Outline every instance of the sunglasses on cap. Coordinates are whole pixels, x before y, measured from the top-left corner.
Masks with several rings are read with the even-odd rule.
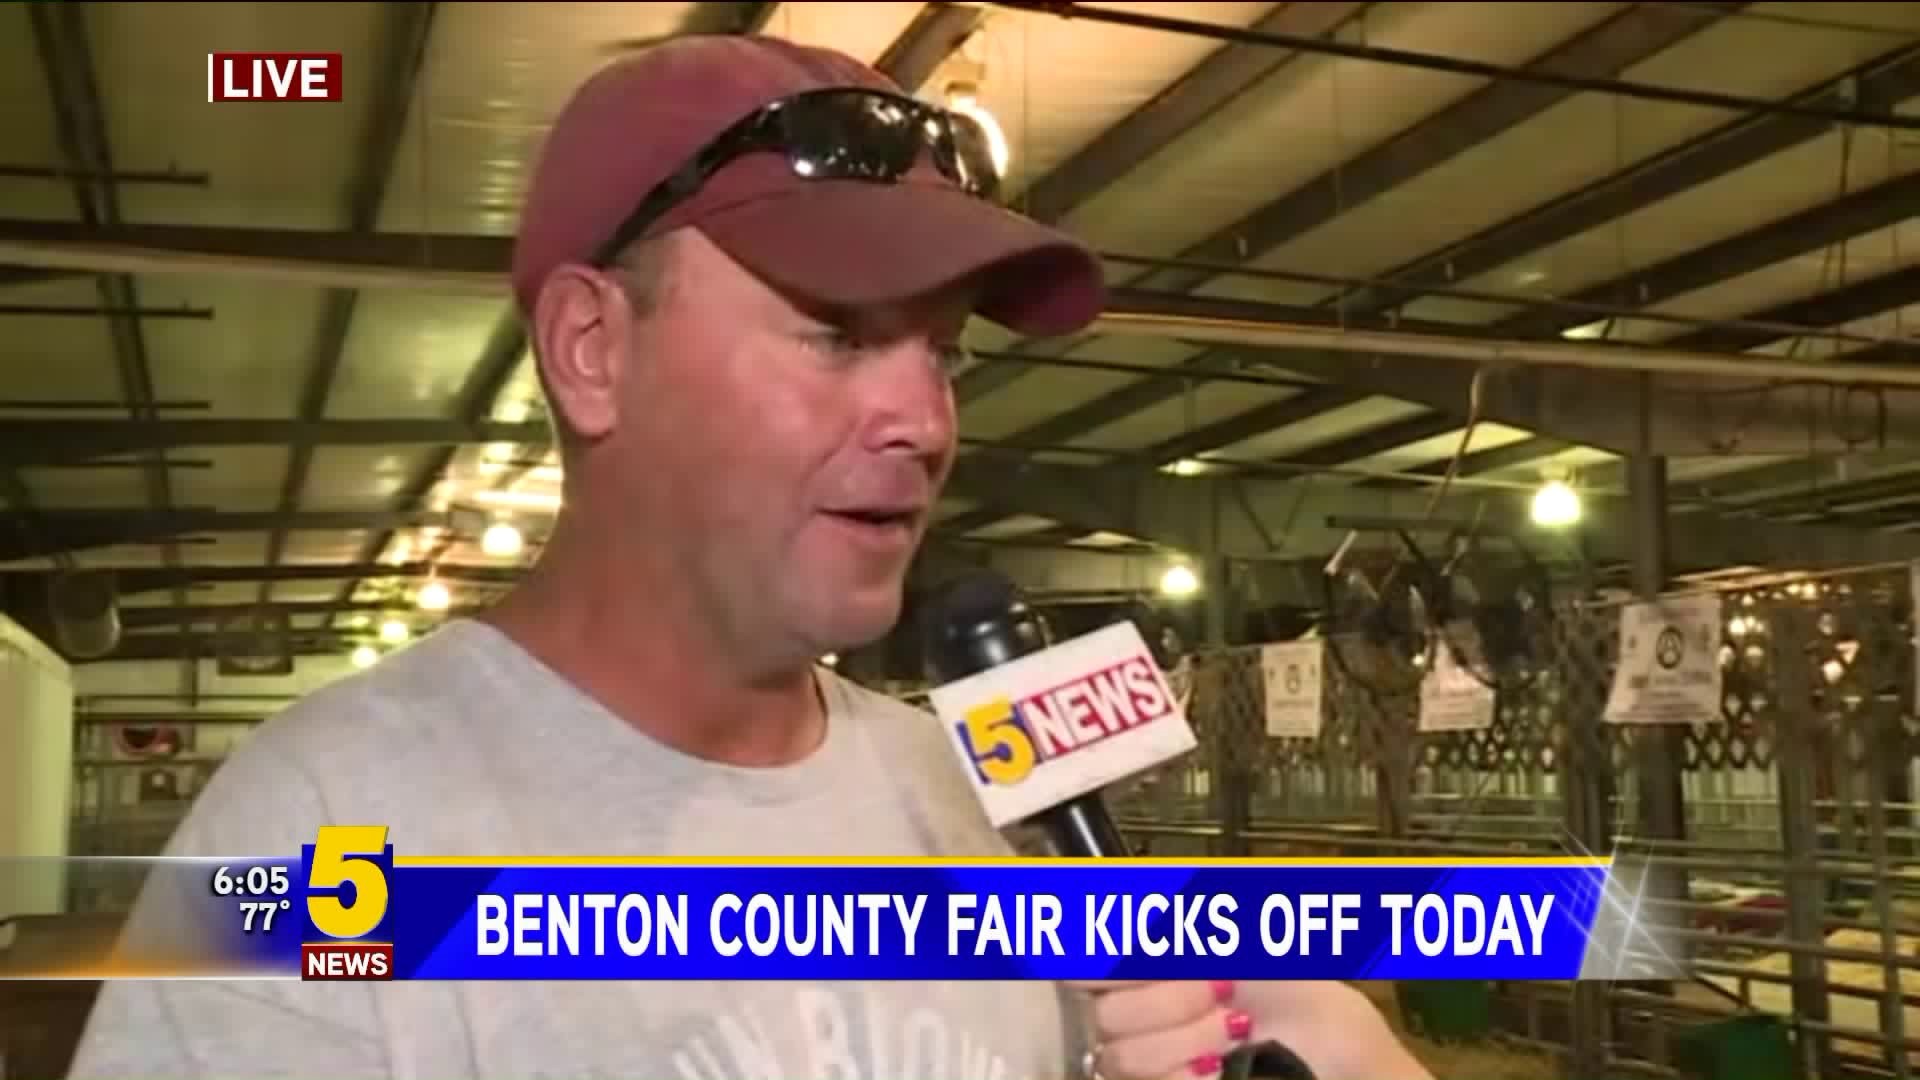
[[[760,107],[728,128],[673,174],[653,188],[596,254],[595,263],[604,266],[677,204],[692,195],[728,164],[750,153],[771,153],[783,156],[795,176],[807,180],[855,180],[886,183],[900,182],[925,153],[940,174],[967,193],[990,200],[998,197],[999,181],[986,131],[969,117],[899,94],[855,87],[808,91]]]

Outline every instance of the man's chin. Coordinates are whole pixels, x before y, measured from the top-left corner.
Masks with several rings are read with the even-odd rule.
[[[831,651],[847,651],[872,645],[886,637],[898,624],[903,608],[903,586],[897,582],[890,585],[873,585],[847,590],[838,597],[823,597],[817,625]]]

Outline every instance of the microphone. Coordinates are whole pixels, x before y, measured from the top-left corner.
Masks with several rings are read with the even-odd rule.
[[[1046,623],[1026,603],[1010,580],[989,572],[956,578],[932,604],[927,663],[934,682],[950,684],[1046,651],[1052,645]],[[1131,854],[1126,843],[1098,794],[1081,794],[1042,808],[1033,816],[1063,855],[1087,858],[1115,858]],[[1031,753],[1000,741],[989,748],[996,754]],[[970,733],[964,719],[960,731]],[[975,755],[985,748],[973,746]],[[996,828],[1009,822],[995,821]]]
[[[1062,854],[1080,858],[1122,858],[1132,854],[1098,793],[1109,783],[1161,765],[1194,749],[1198,744],[1146,640],[1131,622],[1117,623],[1059,644],[1010,580],[992,571],[976,571],[951,580],[931,598],[925,617],[925,664],[932,683],[930,705],[955,736],[954,745],[995,828],[1025,823],[1039,826]],[[1224,1080],[1314,1080],[1304,1062],[1279,1044],[1270,1042],[1238,1049],[1224,1064]]]

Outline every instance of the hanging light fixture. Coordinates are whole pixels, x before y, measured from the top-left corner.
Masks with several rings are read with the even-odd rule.
[[[1582,512],[1581,500],[1573,488],[1563,481],[1555,479],[1542,486],[1534,497],[1531,506],[1531,518],[1537,525],[1547,528],[1562,528],[1573,525],[1580,520]]]
[[[1163,575],[1160,582],[1160,592],[1171,597],[1186,597],[1198,592],[1199,582],[1197,576],[1191,568],[1184,564],[1178,564],[1169,568]]]
[[[490,557],[501,558],[510,558],[518,555],[524,548],[524,537],[520,530],[509,522],[494,522],[487,528],[481,538],[481,546],[483,553]]]
[[[430,580],[421,589],[416,597],[417,606],[423,611],[434,612],[444,612],[450,607],[451,601],[450,592],[446,585],[437,580]]]

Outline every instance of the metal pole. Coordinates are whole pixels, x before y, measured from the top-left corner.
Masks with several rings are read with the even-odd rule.
[[[1686,731],[1673,727],[1649,727],[1635,733],[1636,770],[1638,774],[1639,832],[1640,837],[1679,842],[1686,839],[1683,790],[1680,765],[1684,760]],[[1666,488],[1666,460],[1637,452],[1631,459],[1634,525],[1634,590],[1644,599],[1655,599],[1666,583],[1664,492]],[[1662,890],[1675,899],[1684,899],[1686,892],[1684,877],[1663,875]]]
[[[1636,447],[1629,460],[1629,496],[1633,542],[1633,586],[1641,600],[1655,600],[1668,586],[1667,460],[1652,453],[1654,376],[1640,374]],[[1636,832],[1643,838],[1679,842],[1686,839],[1681,763],[1685,760],[1685,731],[1677,727],[1646,727],[1634,733],[1639,820]],[[1654,866],[1649,883],[1658,897],[1683,902],[1690,895],[1684,870]]]
[[[1882,1023],[1890,1064],[1897,1080],[1910,1080],[1912,1073],[1906,1042],[1905,1004],[1902,998],[1904,975],[1900,965],[1900,945],[1896,925],[1887,836],[1887,758],[1897,757],[1901,740],[1896,737],[1899,717],[1883,715],[1880,709],[1871,709],[1853,722],[1868,728],[1866,761],[1860,762],[1867,782],[1868,811],[1866,824],[1873,865],[1873,903],[1880,929],[1884,991],[1881,1001]]]
[[[1250,763],[1257,756],[1248,752],[1248,740],[1256,737],[1252,719],[1222,706],[1210,720],[1216,805],[1222,828],[1219,850],[1226,857],[1240,857],[1250,853],[1247,840],[1254,780]],[[1230,675],[1225,650],[1234,643],[1232,629],[1238,620],[1231,563],[1217,554],[1207,557],[1204,567],[1205,625],[1207,648],[1218,660],[1209,674],[1217,689]],[[1213,694],[1217,701],[1226,695]]]
[[[1814,686],[1802,644],[1811,638],[1813,619],[1803,609],[1783,604],[1772,618],[1772,664],[1777,682],[1775,697],[1769,708],[1774,725],[1780,832],[1787,871],[1784,889],[1787,905],[1785,936],[1798,947],[1789,956],[1792,1015],[1796,1031],[1797,1075],[1812,1080],[1831,1075],[1831,1041],[1821,1028],[1830,1021],[1826,964],[1809,950],[1824,943],[1825,881],[1814,869],[1820,858],[1815,802],[1817,741],[1814,737]]]

